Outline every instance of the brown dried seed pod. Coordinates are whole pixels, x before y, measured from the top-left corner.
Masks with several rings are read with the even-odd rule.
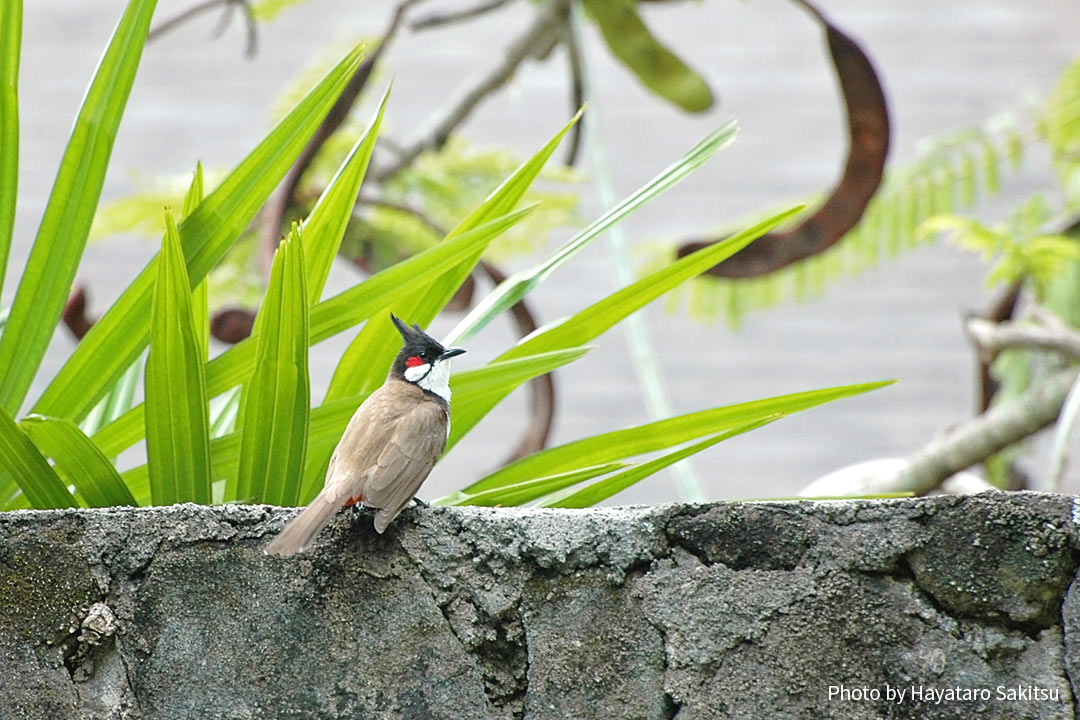
[[[830,53],[843,94],[848,124],[849,148],[843,175],[821,206],[797,226],[788,230],[768,233],[735,255],[707,271],[712,276],[731,278],[758,277],[821,252],[834,244],[858,223],[870,200],[881,184],[890,138],[888,111],[882,86],[871,61],[856,42],[833,25],[812,6],[799,0],[825,27]],[[682,257],[724,238],[689,240],[678,247],[678,256]]]

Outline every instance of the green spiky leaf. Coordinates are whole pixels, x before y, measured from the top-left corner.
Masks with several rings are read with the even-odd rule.
[[[13,232],[18,183],[19,146],[18,79],[19,72],[22,28],[22,0],[5,0],[0,6],[0,145],[4,150],[0,155],[0,290],[2,290]]]
[[[241,455],[235,485],[227,484],[225,498],[292,506],[299,502],[309,432],[308,313],[303,248],[304,244],[295,227],[288,239],[283,241],[276,252],[266,296],[259,316],[255,371],[246,387],[242,402]]]
[[[42,509],[78,507],[74,498],[31,440],[6,412],[0,409],[0,469],[12,477],[32,507]]]
[[[93,442],[75,425],[68,420],[32,415],[20,421],[20,426],[43,454],[53,459],[58,469],[89,507],[133,506],[137,503],[113,465]]]
[[[362,52],[357,47],[340,61],[326,76],[180,225],[180,231],[190,281],[200,282],[247,226],[302,150],[361,62]],[[144,347],[148,339],[148,321],[156,262],[152,261],[83,339],[33,408],[38,413],[78,420],[97,402]]]
[[[0,406],[13,415],[19,409],[43,358],[68,296],[81,257],[103,184],[113,144],[138,67],[156,0],[131,0],[117,26],[88,90],[76,120],[15,297],[6,329],[0,339]],[[135,357],[130,357],[109,380],[110,384]],[[19,10],[13,8],[10,12],[13,20]],[[10,11],[5,10],[5,25]]]
[[[203,351],[192,310],[191,292],[181,247],[179,233],[171,212],[166,211],[162,251],[159,257],[151,313],[151,339],[145,374],[146,404],[146,435],[152,504],[164,505],[190,501],[207,504],[211,501],[208,404],[204,372]]]

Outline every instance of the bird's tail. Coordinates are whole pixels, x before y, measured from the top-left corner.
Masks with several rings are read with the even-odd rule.
[[[329,523],[340,506],[336,503],[330,502],[321,492],[311,504],[307,507],[285,527],[277,537],[266,547],[264,552],[287,557],[306,549],[321,529]]]

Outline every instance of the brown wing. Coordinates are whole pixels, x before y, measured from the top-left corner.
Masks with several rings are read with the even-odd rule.
[[[330,501],[340,506],[360,495],[369,471],[376,467],[379,454],[392,435],[400,415],[394,410],[402,406],[401,397],[394,386],[384,385],[369,396],[355,412],[334,451],[328,469],[322,493]]]
[[[375,529],[381,533],[406,504],[412,499],[445,448],[448,421],[445,410],[437,402],[425,400],[416,404],[396,422],[392,434],[379,454],[374,468],[368,473],[364,487],[364,501],[367,506],[381,508],[375,519]]]

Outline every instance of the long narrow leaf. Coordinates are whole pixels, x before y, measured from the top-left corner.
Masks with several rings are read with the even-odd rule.
[[[33,508],[43,509],[78,507],[74,498],[31,440],[6,412],[0,410],[0,470],[11,475]]]
[[[519,384],[579,357],[588,348],[577,348],[491,364],[457,373],[451,377],[451,388],[453,392],[452,414],[456,421],[459,405],[467,405],[487,392],[490,387],[506,383]],[[363,394],[332,401],[311,410],[308,440],[308,456],[329,453],[337,443],[349,420],[367,395]],[[211,441],[212,475],[215,479],[235,477],[240,461],[240,433],[231,433]],[[121,475],[139,501],[141,488],[146,486],[146,466],[142,465],[125,472]],[[301,495],[301,501],[306,501],[319,489],[323,478],[312,478],[313,493]],[[309,466],[313,464],[309,457]]]
[[[626,463],[613,462],[558,474],[474,494],[456,493],[433,501],[432,505],[457,505],[502,506],[507,507],[520,505],[613,471],[626,467]]]
[[[190,281],[197,284],[217,262],[246,227],[295,160],[360,63],[362,53],[358,47],[341,60],[326,76],[179,226]],[[152,261],[83,339],[33,408],[38,413],[78,420],[94,405],[148,342],[149,315],[156,261]]]
[[[626,489],[636,483],[677,462],[730,438],[761,427],[775,421],[784,416],[776,414],[753,421],[714,435],[698,443],[667,454],[619,473],[606,477],[565,494],[561,493],[540,503],[544,507],[580,508],[593,506]]]
[[[399,336],[392,324],[380,323],[365,326],[340,359],[326,396],[327,400],[373,390],[382,380],[386,369],[400,345]],[[448,233],[446,242],[513,210],[518,204],[565,136],[582,115],[580,110],[536,153],[493,191],[482,204]],[[480,248],[463,255],[460,263],[434,278],[423,291],[399,296],[391,309],[408,322],[426,327],[444,307],[475,267],[486,248]]]
[[[89,436],[93,435],[101,428],[111,423],[131,409],[136,388],[143,375],[145,358],[145,354],[135,360],[121,376],[105,396],[86,417],[80,425],[83,432]]]
[[[297,505],[303,475],[309,427],[308,314],[302,241],[295,229],[277,250],[260,316],[255,371],[246,388],[243,401],[240,463],[233,493],[227,483],[226,498],[283,505]]]
[[[701,76],[687,66],[684,62],[653,35],[638,13],[633,0],[584,0],[584,6],[598,27],[612,54],[636,75],[644,85],[656,94],[688,112],[702,113],[713,105],[713,94]]]
[[[20,408],[44,355],[69,293],[97,205],[115,138],[137,70],[156,0],[130,0],[99,65],[85,97],[63,157],[15,298],[6,330],[0,338],[0,406],[13,415]]]
[[[184,502],[211,503],[208,409],[202,349],[192,312],[190,284],[185,269],[178,230],[170,212],[165,212],[166,227],[153,298],[150,348],[145,371],[147,456],[150,474],[151,497],[153,504],[162,505]]]
[[[131,409],[134,397],[134,391],[138,381],[144,374],[145,353],[132,363],[114,385],[81,423],[82,430],[88,435],[93,435],[103,427],[111,423]],[[205,277],[191,293],[192,311],[204,361],[208,358],[209,345],[208,285]],[[202,202],[204,194],[204,176],[201,162],[199,162],[183,203],[182,218],[186,218]]]
[[[480,246],[487,246],[495,237],[527,216],[534,208],[528,207],[501,217],[453,239],[440,244],[376,274],[364,282],[320,303],[310,310],[310,343],[315,344],[364,321],[395,297],[407,294],[429,282],[431,277],[460,262],[460,256]],[[208,396],[213,397],[245,381],[254,370],[256,338],[248,338],[210,361],[207,367]],[[136,443],[143,435],[143,410],[140,405],[99,432],[93,439],[107,454],[116,454]]]
[[[501,360],[586,344],[605,332],[617,323],[683,282],[699,274],[737,252],[799,211],[802,207],[796,207],[770,218],[739,233],[724,241],[702,249],[626,287],[579,312],[567,320],[547,330],[536,333],[500,356]],[[486,402],[486,406],[466,420],[475,424],[510,391],[491,395]],[[472,425],[455,428],[455,436],[448,441],[448,451],[456,440],[471,429]]]
[[[18,80],[20,60],[22,27],[22,0],[6,0],[0,4],[0,148],[4,148],[0,155],[0,291],[2,291],[13,232],[18,182],[19,148]]]
[[[789,414],[835,400],[856,395],[888,385],[893,381],[883,381],[816,390],[758,400],[691,413],[622,430],[597,435],[541,451],[498,470],[466,488],[463,492],[474,493],[576,468],[624,459],[645,453],[663,450],[703,436],[723,432],[779,414]]]
[[[68,420],[31,415],[21,421],[20,426],[44,455],[51,457],[60,471],[89,507],[134,506],[136,502],[113,465],[93,442],[75,425]]]
[[[319,198],[303,225],[304,256],[307,278],[308,303],[313,306],[320,300],[333,260],[336,256],[349,221],[377,139],[390,91],[390,86],[384,93],[372,120]]]
[[[552,371],[581,357],[592,348],[586,346],[541,353],[513,359],[494,362],[480,369],[483,373],[475,371],[459,373],[452,378],[453,398],[451,431],[448,443],[453,445],[491,409],[491,398],[501,398],[529,380]]]
[[[185,219],[191,215],[199,206],[203,202],[205,193],[205,180],[203,167],[200,160],[196,165],[192,181],[185,196],[182,207],[181,219]]]
[[[212,438],[221,437],[233,431],[239,413],[241,396],[240,387],[236,386],[230,391],[214,399],[210,405],[210,433]]]
[[[573,237],[562,246],[545,261],[528,270],[516,273],[501,283],[475,306],[450,333],[445,340],[446,345],[454,345],[467,340],[478,332],[497,316],[515,304],[592,241],[632,212],[678,183],[733,141],[737,132],[737,125],[732,121],[712,132],[696,145],[684,156]]]
[[[198,337],[202,351],[201,356],[205,361],[209,356],[209,329],[208,284],[206,277],[196,284],[192,292],[192,312]],[[186,219],[203,202],[205,187],[203,165],[198,161],[192,182],[184,199],[181,218]]]

